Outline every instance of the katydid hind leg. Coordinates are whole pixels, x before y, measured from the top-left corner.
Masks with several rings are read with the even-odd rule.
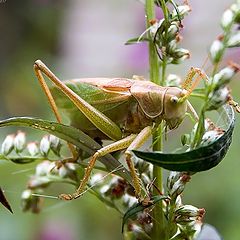
[[[115,123],[105,115],[99,111],[79,96],[62,82],[48,69],[46,65],[39,60],[37,60],[34,65],[34,68],[39,78],[39,73],[41,72],[45,74],[76,106],[88,119],[91,122],[101,131],[111,139],[116,140],[118,140],[122,138],[122,134],[121,130],[117,125],[116,123]]]
[[[128,148],[132,142],[133,142],[136,137],[136,134],[132,134],[128,136],[127,137],[108,145],[98,150],[92,157],[89,162],[88,166],[85,171],[85,174],[78,188],[75,193],[71,194],[61,194],[59,197],[60,199],[65,200],[70,200],[79,198],[82,195],[85,188],[89,180],[90,176],[95,164],[97,159],[106,155],[106,154],[114,152],[118,150],[122,150]]]
[[[139,178],[135,168],[134,164],[132,160],[132,150],[136,150],[140,148],[149,138],[152,134],[152,127],[150,126],[148,126],[141,130],[141,131],[127,149],[127,150],[125,153],[126,157],[126,161],[131,175],[132,175],[134,188],[137,199],[141,197],[141,190],[144,189],[141,182],[140,178]]]
[[[34,64],[34,68],[35,74],[47,98],[50,106],[56,118],[59,123],[63,123],[62,122],[61,116],[58,110],[58,108],[50,90],[43,76],[41,71],[36,64]],[[72,155],[74,160],[78,160],[77,159],[78,154],[75,148],[72,144],[68,143],[68,146],[70,151]]]

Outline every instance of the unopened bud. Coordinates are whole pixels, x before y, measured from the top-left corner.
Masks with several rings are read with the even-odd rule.
[[[185,205],[181,207],[175,211],[176,216],[177,215],[189,217],[200,217],[202,218],[205,213],[205,210],[204,209],[200,209],[194,206],[190,205]]]
[[[54,166],[55,165],[51,162],[47,160],[43,161],[36,166],[36,168],[35,175],[38,176],[44,176],[48,175],[51,171],[51,170]]]
[[[8,135],[4,140],[2,144],[1,151],[3,155],[7,155],[10,154],[14,147],[14,135],[12,134],[10,135]]]
[[[218,63],[220,60],[224,49],[224,45],[223,45],[222,41],[219,40],[215,40],[212,44],[209,51],[210,53],[211,58],[214,63]]]
[[[47,176],[42,176],[40,177],[36,176],[32,176],[32,177],[28,183],[28,188],[30,189],[43,188],[48,186],[51,181],[50,180]]]
[[[190,54],[189,50],[183,48],[180,48],[176,49],[176,50],[173,55],[172,54],[173,59],[171,63],[174,64],[179,64],[185,60],[190,58]]]
[[[49,135],[48,137],[47,135],[43,137],[40,142],[40,147],[39,145],[40,152],[43,156],[47,156],[49,152],[50,148],[50,146]]]
[[[175,22],[171,24],[168,30],[168,36],[171,40],[176,38],[177,33],[178,35],[179,29],[178,24],[179,23]]]
[[[90,186],[93,186],[102,182],[103,182],[104,177],[103,174],[99,173],[97,173],[93,175],[90,180],[89,183]]]
[[[178,13],[175,8],[172,13],[172,17],[177,17],[178,15],[181,19],[188,14],[191,10],[190,6],[188,5],[181,5],[177,7],[178,11]]]
[[[53,135],[51,135],[49,136],[50,146],[51,150],[57,155],[59,156],[59,154],[61,146],[60,139]]]
[[[156,37],[155,36],[158,30],[164,21],[164,19],[162,19],[158,22],[156,21],[150,28],[150,33],[152,37]]]
[[[215,75],[212,80],[212,82],[215,86],[215,88],[219,88],[222,87],[230,82],[230,81],[235,74],[236,73],[236,69],[230,65],[226,67],[221,70],[216,74]]]
[[[15,136],[14,143],[14,147],[16,152],[22,152],[24,150],[26,139],[25,133],[21,131],[18,131],[17,135]]]
[[[171,171],[167,179],[167,185],[168,189],[171,189],[177,180],[181,177],[181,173],[180,172],[172,171]]]
[[[207,104],[206,106],[206,110],[215,110],[217,109],[226,103],[227,103],[230,98],[230,93],[228,87],[223,87],[225,88],[221,88],[215,91],[209,95],[209,99]]]
[[[133,196],[131,196],[128,194],[124,194],[123,196],[123,200],[124,204],[128,206],[128,207],[132,207],[134,204],[138,202],[137,198]]]
[[[236,32],[238,33],[232,35],[229,39],[227,43],[227,46],[230,47],[239,47],[240,45],[240,32]]]
[[[234,21],[235,23],[239,24],[240,22],[240,2],[234,4],[232,4],[230,8],[233,12],[235,16]]]
[[[169,189],[169,194],[171,197],[176,199],[178,195],[180,195],[183,191],[187,182],[189,182],[190,178],[191,178],[189,174],[185,173],[178,173],[181,174],[179,179],[178,177],[178,179],[177,181],[173,174],[173,178],[170,180],[171,182],[172,183],[168,182],[168,186],[171,186],[169,187],[171,188],[167,187],[169,188],[168,191]],[[177,173],[175,176],[177,177]]]
[[[31,142],[27,144],[27,149],[28,151],[31,156],[36,156],[39,152],[39,150],[36,143],[35,142]]]
[[[168,86],[180,86],[181,82],[181,78],[178,76],[174,74],[169,74],[166,80],[167,87]]]
[[[227,9],[223,14],[221,21],[221,25],[224,30],[229,29],[227,28],[231,27],[232,24],[234,20],[234,13],[229,9]]]

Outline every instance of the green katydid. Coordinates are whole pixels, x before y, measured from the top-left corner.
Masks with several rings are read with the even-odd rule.
[[[146,80],[121,78],[90,78],[78,79],[62,82],[38,59],[33,66],[37,77],[47,97],[53,111],[58,121],[61,122],[61,117],[58,111],[57,105],[69,112],[71,116],[72,124],[86,133],[93,138],[110,139],[114,142],[98,150],[91,158],[79,187],[74,194],[61,194],[59,199],[70,200],[80,197],[89,179],[92,170],[97,159],[98,158],[114,151],[126,149],[125,154],[128,167],[132,177],[136,196],[140,198],[141,192],[141,184],[131,159],[132,155],[131,150],[135,150],[141,147],[158,127],[160,123],[164,120],[169,129],[177,128],[184,118],[188,107],[197,119],[195,111],[187,99],[195,86],[200,79],[206,79],[207,77],[199,68],[191,68],[181,88],[177,87],[163,87]],[[56,85],[50,91],[43,77],[42,72]],[[192,81],[195,74],[200,75],[194,82]]]

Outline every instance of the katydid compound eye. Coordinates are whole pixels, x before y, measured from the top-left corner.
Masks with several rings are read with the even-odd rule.
[[[172,97],[171,97],[170,101],[174,103],[177,103],[179,99],[177,98],[179,97],[174,96]]]

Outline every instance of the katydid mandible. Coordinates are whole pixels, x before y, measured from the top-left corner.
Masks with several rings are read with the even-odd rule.
[[[100,157],[118,150],[122,150],[126,149],[125,153],[127,165],[132,176],[136,197],[141,197],[141,183],[132,161],[132,155],[131,150],[135,150],[141,147],[158,127],[160,123],[164,120],[168,129],[173,129],[177,128],[184,118],[188,109],[197,117],[191,105],[187,99],[199,80],[208,78],[199,68],[191,68],[181,88],[179,87],[163,87],[146,80],[121,78],[90,78],[76,79],[62,82],[48,69],[46,65],[39,60],[37,60],[34,65],[35,73],[46,95],[58,122],[62,122],[57,106],[68,112],[73,125],[81,130],[93,138],[100,138],[101,140],[110,139],[114,142],[98,150],[91,158],[79,187],[74,194],[60,194],[59,199],[70,200],[80,197],[87,184],[96,161]],[[44,79],[43,74],[47,76],[55,85],[50,89],[47,85]],[[194,82],[193,79],[197,73],[199,76]]]

